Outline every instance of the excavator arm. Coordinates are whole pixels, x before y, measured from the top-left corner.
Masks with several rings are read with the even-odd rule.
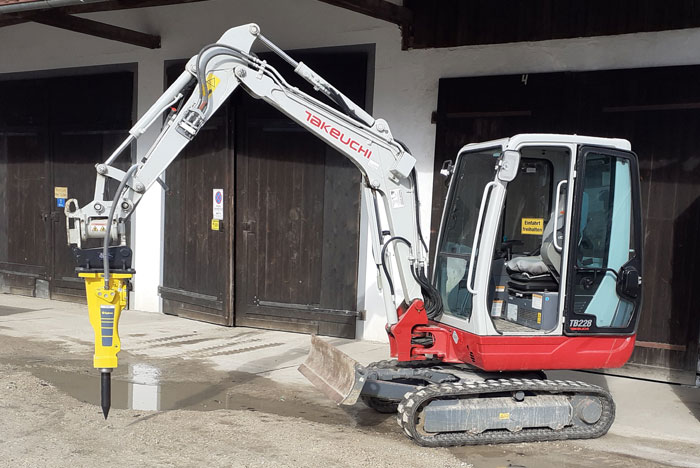
[[[103,370],[103,379],[117,363],[116,354],[119,350],[117,327],[119,313],[125,302],[126,282],[131,276],[131,252],[126,245],[125,224],[148,189],[156,182],[163,184],[161,175],[232,93],[240,86],[253,97],[262,99],[350,159],[362,174],[364,198],[369,213],[372,251],[381,278],[388,325],[395,325],[398,320],[390,262],[385,261],[386,249],[393,247],[403,299],[408,304],[424,300],[430,316],[440,312],[440,297],[427,279],[427,249],[420,230],[414,158],[405,146],[394,138],[386,121],[372,117],[302,62],[296,62],[262,35],[257,25],[250,24],[230,29],[216,43],[206,46],[187,63],[185,70],[134,126],[126,139],[104,163],[96,165],[96,179],[94,200],[81,208],[73,198],[66,205],[68,243],[73,246],[81,276],[86,279],[89,306],[96,342],[95,367]],[[336,104],[339,110],[318,100],[286,82],[277,70],[250,52],[255,41],[261,42],[291,65],[297,73]],[[169,114],[158,137],[145,156],[124,172],[113,165],[119,155],[161,118],[168,109]],[[81,249],[82,242],[90,238],[104,239],[102,249]],[[120,182],[113,199],[105,199],[105,189],[109,178]],[[377,203],[382,205],[386,220],[384,224]]]

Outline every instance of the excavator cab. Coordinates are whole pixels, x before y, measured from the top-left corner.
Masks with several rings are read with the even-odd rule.
[[[512,138],[464,146],[453,166],[448,163],[442,173],[451,178],[434,260],[433,280],[442,297],[444,310],[440,323],[480,336],[521,335],[591,336],[600,335],[633,335],[636,329],[641,301],[642,266],[640,196],[637,159],[626,140],[560,135],[518,135]]]

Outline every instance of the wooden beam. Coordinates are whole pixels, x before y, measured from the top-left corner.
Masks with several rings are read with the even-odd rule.
[[[111,11],[151,7],[155,7],[200,2],[209,0],[113,0],[104,2],[57,8],[56,10],[69,14],[92,13],[90,12]]]
[[[319,0],[325,3],[339,7],[399,25],[400,26],[405,26],[411,23],[413,19],[413,14],[409,9],[384,0]]]
[[[38,23],[89,35],[131,44],[152,49],[160,48],[161,44],[161,40],[159,36],[152,35],[96,21],[51,11],[53,12],[35,13],[26,16],[31,20]]]
[[[165,6],[178,4],[202,2],[207,0],[113,0],[110,1],[65,7],[61,7],[42,10],[41,11],[46,12],[49,10],[56,13],[75,14],[90,13],[104,11],[112,11],[130,9]],[[0,14],[0,27],[9,26],[28,22],[32,21],[25,16],[27,13],[9,13],[5,14]]]

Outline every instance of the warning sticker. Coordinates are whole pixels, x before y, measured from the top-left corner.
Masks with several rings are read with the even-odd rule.
[[[67,187],[63,187],[55,186],[54,189],[54,198],[59,199],[64,199],[68,198],[67,195],[68,194]]]
[[[509,303],[507,307],[507,319],[511,321],[517,321],[518,309],[517,305]]]
[[[405,206],[404,200],[403,197],[403,193],[401,189],[395,189],[390,191],[390,196],[392,203],[393,208],[401,208]]]
[[[215,231],[219,231],[220,229],[220,220],[216,219],[212,219],[211,222],[211,230]]]
[[[494,317],[500,317],[502,313],[503,305],[504,300],[494,300],[492,304],[491,312],[491,316]]]
[[[500,293],[498,292],[502,293],[505,292],[505,286],[503,285],[497,285],[495,288],[495,292]]]
[[[521,218],[521,234],[526,235],[542,235],[544,227],[544,218]]]
[[[538,294],[533,294],[532,297],[532,308],[535,309],[541,310],[542,308],[542,300],[543,296]]]
[[[499,419],[502,420],[509,420],[510,418],[510,413],[504,412],[500,413],[499,414]]]
[[[212,73],[211,73],[207,75],[206,80],[206,84],[209,95],[213,94],[212,93],[220,83],[220,79],[217,77]]]

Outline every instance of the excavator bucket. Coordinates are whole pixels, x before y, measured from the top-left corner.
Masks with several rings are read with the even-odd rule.
[[[354,405],[359,397],[365,382],[365,368],[341,351],[312,334],[310,352],[306,360],[298,369],[311,383],[331,399],[340,405]]]

